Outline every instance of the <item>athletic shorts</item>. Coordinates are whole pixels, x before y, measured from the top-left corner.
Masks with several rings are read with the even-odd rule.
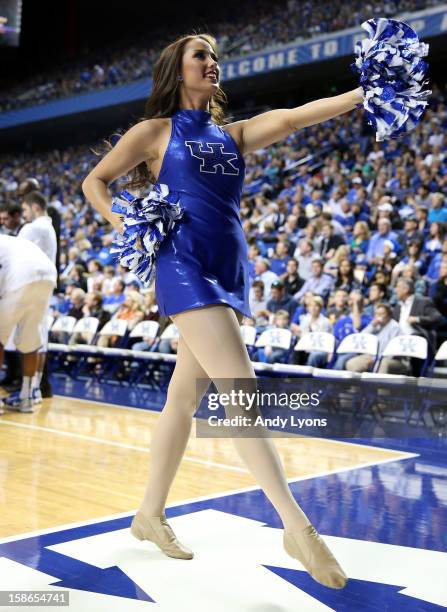
[[[46,345],[48,333],[47,325],[46,325],[49,303],[54,287],[53,282],[44,280],[30,283],[12,292],[5,294],[0,300],[0,343],[5,346],[14,330],[13,341],[16,349],[23,353],[31,353]]]

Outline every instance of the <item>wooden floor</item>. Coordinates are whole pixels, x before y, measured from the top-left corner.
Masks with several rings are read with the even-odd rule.
[[[77,521],[87,520],[136,509],[142,497],[150,462],[150,440],[159,413],[57,396],[47,401],[32,414],[7,413],[0,418],[0,538]],[[254,486],[255,482],[236,454],[231,440],[195,438],[194,428],[187,449],[170,494],[168,503]],[[395,451],[336,441],[301,438],[274,439],[285,467],[288,480],[399,458],[407,454]]]

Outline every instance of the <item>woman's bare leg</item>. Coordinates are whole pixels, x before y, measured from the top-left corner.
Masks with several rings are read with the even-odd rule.
[[[248,380],[249,387],[256,377],[239,329],[240,314],[226,306],[218,305],[186,311],[172,317],[181,335],[178,360],[168,391],[168,398],[154,434],[151,450],[151,474],[141,510],[134,519],[130,530],[139,539],[147,539],[154,542],[169,556],[186,559],[194,558],[192,551],[181,544],[166,521],[161,517],[169,489],[185,449],[190,432],[192,417],[198,404],[209,385],[208,377],[214,381],[220,392],[229,392],[238,379]],[[244,438],[234,437],[233,441],[241,457],[265,492],[280,516],[285,528],[283,539],[284,548],[289,555],[299,560],[316,581],[330,587],[341,588],[346,584],[346,576],[336,560],[294,499],[289,489],[277,451],[269,438]],[[202,387],[196,396],[196,379],[201,379]],[[236,411],[244,411],[244,406],[238,406]]]
[[[202,378],[206,376],[216,381],[219,392],[230,391],[218,386],[226,383],[218,379],[227,379],[230,385],[232,379],[257,379],[254,370],[241,336],[239,325],[241,315],[224,304],[185,311],[172,317],[182,337],[187,344],[196,361],[195,370],[203,369]],[[287,531],[295,531],[305,528],[310,522],[291,494],[278,453],[271,439],[262,437],[254,438],[240,438],[234,437],[233,441],[240,456],[264,491],[278,513]],[[194,383],[182,383],[178,384],[194,385]]]
[[[166,403],[162,411],[152,436],[150,460],[150,473],[144,497],[140,509],[143,514],[148,517],[162,515],[170,488],[185,450],[190,434],[193,416],[210,383],[203,380],[208,378],[206,373],[197,361],[180,334],[176,365],[169,384]],[[198,384],[196,401],[196,379],[202,379]]]

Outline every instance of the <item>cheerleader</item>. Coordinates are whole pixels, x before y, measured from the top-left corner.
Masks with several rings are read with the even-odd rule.
[[[163,50],[153,72],[153,89],[145,107],[145,118],[127,131],[83,181],[83,191],[90,202],[124,238],[122,254],[145,279],[155,278],[155,291],[160,314],[171,318],[180,333],[176,365],[168,388],[167,399],[152,438],[150,474],[144,498],[131,526],[133,536],[153,542],[170,557],[193,559],[192,551],[178,541],[166,519],[164,510],[169,490],[187,445],[194,414],[211,381],[215,380],[219,393],[229,393],[238,378],[255,383],[256,377],[239,329],[243,316],[252,317],[249,305],[249,269],[247,247],[239,213],[245,168],[244,155],[283,140],[296,131],[351,111],[361,104],[364,98],[362,87],[333,97],[321,99],[296,108],[272,110],[245,120],[227,123],[224,114],[225,96],[219,85],[220,71],[215,39],[207,34],[182,36]],[[314,579],[328,587],[341,588],[347,583],[346,575],[291,493],[276,449],[271,439],[264,437],[251,438],[235,437],[234,444],[238,453],[277,511],[284,526],[283,543],[288,554],[300,561]],[[125,174],[132,174],[131,188],[141,189],[153,182],[153,189],[144,200],[132,200],[133,196],[125,191],[122,208],[114,203],[107,185]],[[137,232],[145,206],[164,208],[158,225],[144,235]],[[155,234],[160,234],[155,252],[149,248]],[[145,246],[151,256],[139,257]],[[171,220],[161,219],[169,208]]]

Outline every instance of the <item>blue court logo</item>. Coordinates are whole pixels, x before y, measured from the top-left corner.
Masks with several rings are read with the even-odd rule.
[[[200,160],[201,164],[199,170],[204,173],[231,175],[239,175],[239,169],[231,163],[237,159],[237,153],[224,152],[224,143],[203,143],[199,141],[185,141],[185,144],[189,149],[192,156]]]

